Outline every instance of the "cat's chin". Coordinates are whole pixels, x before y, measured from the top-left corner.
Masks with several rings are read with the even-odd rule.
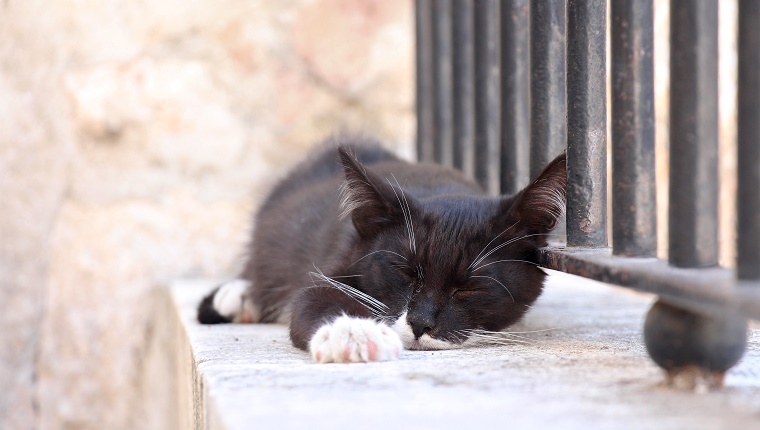
[[[452,342],[433,338],[426,334],[423,334],[420,338],[411,340],[410,342],[403,342],[405,350],[444,350],[461,348],[462,344]]]
[[[411,350],[444,350],[461,348],[462,344],[434,338],[427,334],[424,334],[418,338],[415,338],[411,327],[407,321],[407,314],[405,311],[391,327],[399,336],[402,342],[404,349]]]

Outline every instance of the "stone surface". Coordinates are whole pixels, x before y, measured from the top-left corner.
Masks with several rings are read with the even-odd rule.
[[[398,427],[443,428],[474,428],[489,427],[575,429],[724,429],[754,428],[760,421],[760,331],[754,329],[745,358],[729,373],[724,391],[701,394],[676,391],[662,387],[663,373],[647,358],[640,332],[644,316],[653,298],[555,272],[548,280],[547,289],[524,321],[510,330],[521,335],[514,344],[478,346],[446,351],[403,351],[400,361],[365,364],[313,364],[306,353],[293,348],[288,339],[285,325],[234,325],[200,326],[194,320],[194,306],[213,283],[206,281],[178,281],[170,289],[172,310],[181,321],[181,330],[191,354],[180,357],[195,368],[183,377],[194,382],[194,396],[181,391],[174,395],[185,402],[185,418],[201,428],[230,430],[257,427],[300,428],[310,426],[390,428]]]

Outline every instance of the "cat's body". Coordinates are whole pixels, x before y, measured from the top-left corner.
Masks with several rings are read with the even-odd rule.
[[[440,349],[460,346],[473,330],[499,331],[519,320],[540,294],[545,274],[535,264],[536,248],[545,244],[546,234],[553,228],[563,208],[565,191],[565,157],[557,158],[531,186],[512,197],[488,198],[479,186],[456,171],[435,165],[406,163],[375,144],[345,138],[323,149],[299,166],[276,187],[262,205],[256,219],[250,257],[238,281],[226,284],[205,298],[199,309],[200,322],[290,322],[291,339],[296,347],[310,350],[316,361],[371,361],[397,358],[401,348],[414,349]]]

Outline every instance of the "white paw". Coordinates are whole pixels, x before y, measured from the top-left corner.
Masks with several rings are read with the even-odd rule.
[[[334,362],[338,363],[355,362],[386,361],[395,360],[399,358],[402,346],[399,336],[388,326],[370,319],[351,317],[345,315],[338,318],[331,323],[323,326],[315,333],[310,342],[310,353],[315,362],[324,363]]]
[[[254,321],[252,310],[246,293],[250,285],[249,281],[241,279],[235,279],[222,285],[214,296],[213,303],[214,309],[221,315],[236,323],[243,322],[249,323]]]

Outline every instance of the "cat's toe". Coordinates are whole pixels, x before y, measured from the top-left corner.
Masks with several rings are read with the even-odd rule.
[[[385,361],[395,360],[399,358],[402,347],[401,341],[398,335],[386,325],[370,319],[341,316],[332,322],[321,327],[312,338],[309,345],[312,358],[317,362],[322,363],[334,362],[339,363]]]

